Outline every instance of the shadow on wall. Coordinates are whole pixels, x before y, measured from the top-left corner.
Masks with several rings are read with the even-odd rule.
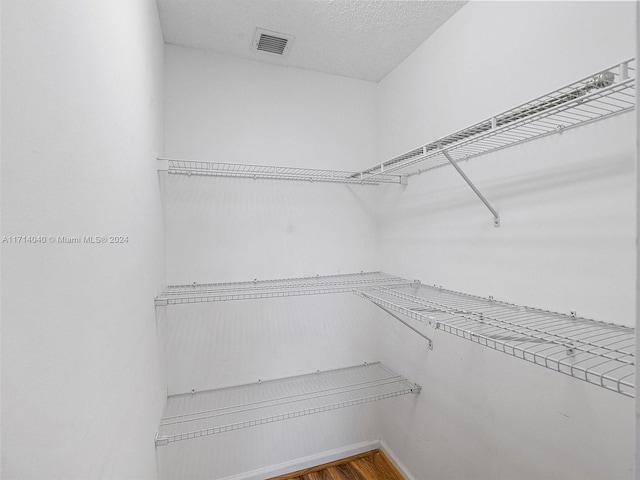
[[[628,155],[619,155],[615,157],[599,158],[584,162],[578,162],[554,168],[549,168],[535,173],[529,172],[523,174],[501,177],[481,185],[480,190],[494,206],[507,199],[520,198],[551,191],[564,189],[569,185],[573,186],[614,177],[632,174],[634,170],[633,158]],[[429,216],[435,213],[439,214],[450,213],[476,205],[482,206],[479,200],[460,177],[459,184],[452,188],[448,186],[451,178],[458,175],[451,168],[449,172],[432,172],[431,175],[449,175],[444,185],[433,189],[427,182],[428,173],[423,174],[423,185],[417,185],[417,176],[410,179],[410,186],[405,190],[411,195],[402,201],[405,205],[399,205],[401,197],[405,195],[404,190],[392,193],[387,189],[387,197],[381,215],[389,214],[392,210],[395,219],[416,219]],[[413,180],[413,188],[422,188],[425,194],[411,192],[411,180]],[[460,164],[465,170],[465,161]]]

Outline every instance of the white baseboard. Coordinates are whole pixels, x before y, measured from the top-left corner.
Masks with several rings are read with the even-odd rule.
[[[385,454],[394,465],[399,472],[403,475],[406,480],[415,480],[412,474],[397,456],[383,440],[379,440],[379,447]]]
[[[305,457],[291,461],[243,473],[225,477],[218,480],[263,480],[270,477],[276,476],[330,462],[378,448],[382,448],[379,440],[364,442]],[[386,448],[385,452],[393,462],[391,455],[395,456]],[[415,480],[410,475],[408,480]],[[404,471],[398,468],[404,475]]]

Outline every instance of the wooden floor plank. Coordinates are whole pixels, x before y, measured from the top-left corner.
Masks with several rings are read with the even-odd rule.
[[[321,471],[311,472],[305,475],[302,476],[303,480],[327,480],[324,470],[319,470]]]
[[[290,473],[267,479],[268,480],[294,480],[298,477],[302,477],[304,475],[313,472],[326,469],[333,466],[337,466],[359,458],[366,457],[374,454],[379,449],[375,449],[331,462],[308,468],[300,470]]]
[[[348,463],[350,467],[357,472],[358,476],[364,480],[376,480],[375,472],[372,467],[368,459],[359,459]]]
[[[350,461],[342,464],[335,467],[340,476],[338,478],[341,480],[363,480],[351,466]]]
[[[402,476],[388,458],[381,450],[378,453],[372,456],[376,470],[380,476],[380,480],[404,480]]]
[[[269,480],[405,480],[381,450],[377,449],[371,451],[356,455],[343,459],[268,479]]]

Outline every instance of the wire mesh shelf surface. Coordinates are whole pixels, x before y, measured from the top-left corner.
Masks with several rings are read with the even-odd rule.
[[[419,147],[361,172],[357,176],[373,179],[381,174],[387,175],[393,172],[406,174],[410,176],[450,164],[441,151],[446,150],[455,162],[465,160],[588,123],[632,110],[635,105],[635,59],[631,59],[566,86],[488,119]]]
[[[167,287],[156,299],[156,306],[165,305],[251,299],[322,294],[349,292],[356,288],[362,289],[370,288],[374,286],[386,286],[409,285],[409,281],[399,277],[379,272],[362,272],[364,273],[270,280],[246,282],[207,284],[177,285]]]
[[[440,330],[601,387],[630,397],[634,397],[635,383],[635,332],[633,328],[501,302],[434,287],[422,286],[410,294],[403,288],[376,287],[369,291],[356,291],[357,294],[387,309],[426,323]]]
[[[635,106],[635,80],[636,60],[632,58],[468,127],[411,150],[360,172],[249,164],[241,164],[180,159],[157,158],[167,164],[166,169],[170,174],[177,174],[327,182],[369,185],[390,184],[407,184],[407,177],[449,164],[449,160],[442,154],[444,149],[456,163],[528,141],[633,110]]]
[[[405,180],[398,174],[379,175],[374,178],[369,178],[356,172],[351,172],[334,170],[248,164],[242,164],[188,160],[160,158],[158,159],[168,162],[168,174],[174,174],[197,175],[227,177],[309,181],[372,185],[383,183],[401,184]]]
[[[327,371],[233,387],[168,397],[165,412],[156,437],[156,445],[166,445],[173,442],[211,435],[366,403],[408,394],[418,394],[422,387],[410,382],[378,362],[352,367]]]

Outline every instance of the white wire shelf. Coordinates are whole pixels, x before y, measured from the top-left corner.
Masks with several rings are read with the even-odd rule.
[[[449,164],[442,150],[447,152],[456,163],[545,136],[555,134],[572,128],[633,110],[635,105],[635,58],[623,62],[480,122],[421,146],[356,174],[358,178],[374,179],[379,175],[388,175],[393,172],[411,176]]]
[[[632,58],[622,62],[463,129],[411,150],[360,172],[264,165],[215,162],[182,159],[158,158],[162,165],[159,169],[175,174],[326,182],[368,185],[391,184],[407,185],[407,177],[450,164],[444,152],[456,163],[529,141],[633,110],[635,106],[635,80],[636,60]]]
[[[165,411],[156,438],[156,445],[160,446],[179,441],[196,438],[323,412],[372,402],[403,395],[420,393],[421,387],[410,382],[378,362],[358,366],[321,372],[233,387],[168,397]]]
[[[384,175],[377,175],[374,179],[356,172],[334,170],[302,168],[280,166],[213,162],[193,160],[161,158],[157,159],[167,165],[163,168],[170,174],[196,175],[261,179],[293,180],[297,181],[324,182],[370,185],[377,185],[382,183],[399,184],[406,184],[406,177],[396,174]]]
[[[361,272],[363,273],[270,280],[247,282],[204,284],[180,285],[168,286],[155,300],[156,306],[160,306],[180,304],[281,297],[351,292],[356,288],[361,289],[371,288],[375,286],[396,286],[412,284],[408,280],[381,272]]]
[[[407,293],[404,288],[375,287],[370,291],[355,291],[361,296],[386,309],[426,323],[437,329],[595,385],[631,397],[635,394],[635,330],[631,328],[493,300],[433,287],[421,286],[417,292]]]

